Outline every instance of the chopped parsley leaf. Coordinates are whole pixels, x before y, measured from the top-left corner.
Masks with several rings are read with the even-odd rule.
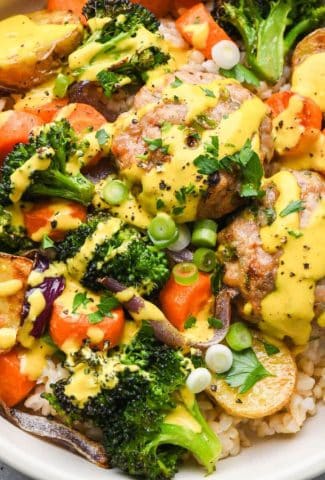
[[[292,201],[279,213],[280,217],[284,217],[292,213],[302,211],[305,209],[303,201],[299,200],[295,200],[297,201]]]
[[[46,249],[54,247],[54,243],[52,239],[46,235],[45,234],[42,240],[42,244],[41,245],[42,249]]]
[[[174,88],[176,88],[183,84],[183,81],[176,76],[175,77],[175,78],[173,82],[171,83],[171,87]]]
[[[215,317],[209,317],[208,319],[208,323],[210,328],[219,329],[223,328],[223,322],[219,319]]]
[[[78,292],[74,297],[72,307],[72,313],[76,313],[76,312],[80,306],[87,306],[91,301],[91,299],[87,297],[87,292]]]
[[[195,325],[197,320],[194,316],[190,316],[185,322],[184,324],[184,328],[187,329],[191,328]]]

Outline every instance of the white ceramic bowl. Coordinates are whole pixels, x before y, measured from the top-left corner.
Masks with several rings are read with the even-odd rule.
[[[244,449],[239,456],[224,460],[219,463],[217,472],[209,477],[212,480],[236,480],[240,478],[246,480],[305,480],[313,478],[325,471],[325,408],[321,407],[319,413],[314,417],[308,420],[301,432],[296,435],[266,439],[248,449]],[[61,448],[38,439],[21,431],[0,417],[0,459],[21,472],[39,480],[111,480],[126,479],[124,475],[116,471],[109,471],[98,468],[79,457]],[[6,14],[36,9],[42,5],[43,0],[0,0],[0,17]],[[177,480],[203,480],[204,472],[193,465],[183,469],[177,476]]]

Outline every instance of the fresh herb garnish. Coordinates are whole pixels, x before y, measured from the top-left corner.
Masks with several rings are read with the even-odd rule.
[[[215,93],[211,90],[207,88],[201,87],[201,89],[205,94],[208,97],[212,98],[216,98],[216,97]]]
[[[91,299],[87,297],[87,293],[85,292],[78,292],[74,297],[72,307],[72,313],[76,313],[79,307],[84,306],[84,307],[88,305],[91,301]]]
[[[223,76],[229,78],[233,78],[237,80],[241,83],[243,83],[257,87],[261,84],[259,80],[253,72],[243,65],[242,64],[238,64],[232,68],[228,70],[224,69],[219,69],[219,73]]]
[[[162,209],[165,205],[164,201],[162,199],[158,199],[156,203],[156,209],[158,210]]]
[[[97,140],[99,145],[102,146],[106,144],[109,138],[109,136],[107,132],[103,129],[101,129],[96,132],[95,136]]]
[[[90,323],[94,324],[99,323],[105,318],[103,317],[112,317],[112,315],[111,311],[119,306],[119,304],[118,300],[114,297],[108,294],[107,294],[100,296],[100,303],[97,305],[98,309],[97,311],[92,313],[88,315],[88,319]]]
[[[42,244],[41,245],[42,249],[46,249],[54,247],[54,243],[52,239],[46,235],[45,234],[42,240]]]
[[[183,206],[180,207],[174,206],[172,210],[173,215],[175,215],[175,216],[183,214],[185,207]]]
[[[190,184],[190,185],[182,187],[178,190],[175,192],[175,196],[178,202],[182,205],[186,203],[186,200],[187,196],[188,196],[195,193],[195,186],[192,184]]]
[[[176,88],[183,84],[183,81],[176,76],[175,77],[174,81],[170,84],[172,88]]]
[[[168,154],[168,146],[163,144],[163,142],[162,138],[150,139],[152,138],[143,137],[144,142],[145,142],[148,146],[149,151],[153,152],[159,150],[164,154]]]
[[[191,316],[185,321],[184,326],[185,327],[183,328],[188,329],[194,326],[195,325],[197,320],[196,317],[192,316]]]
[[[295,230],[288,230],[288,234],[293,237],[297,239],[303,236],[303,233],[299,231]]]
[[[221,263],[217,263],[215,270],[211,277],[211,289],[213,294],[216,295],[220,290],[222,286],[223,268],[222,264]]]
[[[223,328],[223,322],[219,319],[215,317],[209,317],[208,319],[208,323],[210,328],[219,329]]]
[[[299,200],[295,200],[297,201],[292,201],[279,213],[280,217],[284,217],[292,213],[302,211],[305,209],[303,201]]]
[[[233,357],[233,364],[229,371],[223,374],[219,375],[220,378],[224,378],[228,385],[234,388],[239,388],[239,393],[241,394],[245,393],[249,390],[259,381],[269,376],[273,375],[265,369],[258,359],[253,349],[249,348],[240,352],[232,351]]]
[[[263,341],[262,341],[264,348],[268,356],[272,356],[280,352],[280,349],[276,346],[267,342]]]
[[[205,153],[199,156],[194,160],[194,164],[197,168],[200,174],[209,175],[221,170],[232,173],[235,168],[239,169],[241,177],[241,184],[240,197],[253,197],[260,196],[261,194],[260,186],[263,175],[263,169],[259,158],[255,151],[251,147],[251,141],[248,140],[240,151],[228,156],[224,157],[218,161],[219,147],[218,137],[214,136],[211,139],[211,143],[205,145]]]
[[[161,124],[161,130],[163,133],[167,133],[172,128],[173,124],[171,122],[165,121]]]

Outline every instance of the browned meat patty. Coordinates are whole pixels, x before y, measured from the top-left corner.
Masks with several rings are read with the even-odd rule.
[[[282,251],[271,254],[263,249],[260,233],[260,228],[265,226],[270,220],[269,215],[272,215],[272,209],[278,196],[276,188],[271,185],[262,201],[258,212],[246,210],[219,234],[218,238],[221,245],[220,254],[225,262],[224,283],[228,286],[236,288],[240,293],[236,300],[238,309],[241,315],[252,321],[261,321],[261,303],[267,294],[274,290],[276,276]],[[299,213],[300,219],[300,227],[306,227],[315,209],[319,205],[320,199],[325,199],[325,180],[319,174],[305,171],[292,171],[301,190],[301,199],[304,205],[304,210]],[[325,300],[325,294],[324,281],[320,281],[316,287],[315,294],[315,312],[318,316],[324,310]],[[245,312],[244,306],[249,302],[253,308],[251,312]]]
[[[175,160],[169,152],[159,148],[151,150],[148,156],[148,145],[145,139],[157,139],[163,136],[162,130],[166,124],[187,129],[186,148],[192,148],[192,164],[196,155],[195,153],[199,143],[198,136],[203,131],[211,131],[211,136],[216,127],[221,121],[240,109],[245,101],[255,98],[251,92],[234,81],[228,80],[220,89],[219,98],[215,105],[200,113],[195,120],[189,123],[188,118],[189,112],[192,108],[191,101],[185,102],[177,96],[178,91],[175,87],[175,97],[173,101],[164,97],[164,90],[174,84],[176,78],[179,83],[199,86],[204,90],[205,86],[222,78],[210,73],[181,71],[173,75],[169,75],[159,84],[153,87],[149,85],[142,88],[135,97],[134,106],[135,113],[128,125],[118,130],[113,140],[112,148],[118,167],[122,172],[135,166],[139,166],[144,174]],[[204,195],[201,190],[196,214],[194,219],[203,217],[218,218],[234,210],[242,201],[238,194],[240,183],[237,176],[221,171],[205,179]],[[259,138],[261,160],[270,159],[273,152],[271,133],[271,121],[267,115],[263,115],[256,132]],[[184,186],[188,185],[189,181],[184,175]],[[166,182],[172,179],[165,177]],[[250,123],[251,118],[245,120]]]

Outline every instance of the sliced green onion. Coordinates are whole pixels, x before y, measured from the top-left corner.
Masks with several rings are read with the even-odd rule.
[[[119,205],[123,203],[128,197],[129,191],[128,187],[122,181],[118,180],[108,180],[103,189],[103,197],[106,202],[111,205]]]
[[[158,213],[156,217],[152,220],[148,228],[148,235],[151,240],[154,244],[160,248],[165,248],[174,243],[177,239],[179,234],[176,224],[172,218],[168,214],[164,213]]]
[[[196,221],[192,235],[192,241],[193,245],[200,247],[215,247],[217,240],[217,225],[215,221],[207,219]]]
[[[252,346],[252,336],[250,331],[244,323],[240,322],[236,322],[231,325],[226,337],[226,341],[232,350],[239,351],[246,349]]]
[[[189,229],[186,225],[179,225],[178,228],[179,235],[176,241],[170,245],[169,245],[168,249],[174,252],[178,252],[183,250],[184,249],[190,244],[191,240],[191,233]]]
[[[176,265],[174,267],[172,271],[174,278],[176,282],[177,283],[181,285],[190,285],[196,282],[198,278],[198,269],[195,264],[187,262],[183,262]]]
[[[56,97],[63,98],[67,95],[67,91],[70,84],[70,80],[69,77],[61,73],[59,73],[55,81],[53,92]]]
[[[214,251],[210,249],[206,248],[200,248],[195,251],[193,258],[193,261],[200,271],[206,272],[210,272],[213,271],[216,265],[216,255]]]

